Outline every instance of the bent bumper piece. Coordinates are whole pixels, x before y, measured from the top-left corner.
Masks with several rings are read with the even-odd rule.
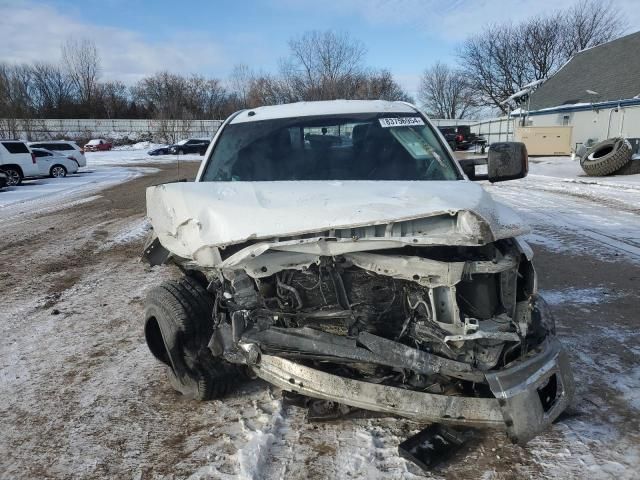
[[[544,429],[567,407],[573,397],[574,385],[566,355],[555,337],[545,341],[539,354],[509,368],[485,375],[495,398],[485,398],[439,395],[345,378],[322,371],[273,355],[262,355],[258,363],[252,367],[257,376],[285,390],[316,398],[329,400],[362,409],[393,414],[422,422],[432,422],[504,429],[513,442],[524,443]]]

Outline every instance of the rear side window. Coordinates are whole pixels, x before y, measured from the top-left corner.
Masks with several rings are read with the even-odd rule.
[[[8,152],[13,154],[30,153],[29,149],[27,147],[24,143],[20,142],[2,142],[2,144],[8,151]]]
[[[70,150],[74,150],[74,149],[70,144],[62,143],[53,143],[49,144],[45,144],[44,148],[51,150],[63,151]]]

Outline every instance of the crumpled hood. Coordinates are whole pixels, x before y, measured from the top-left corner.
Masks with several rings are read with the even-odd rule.
[[[486,242],[520,235],[527,232],[520,218],[510,209],[498,203],[477,183],[465,181],[300,181],[296,182],[206,182],[166,184],[147,188],[147,212],[155,232],[163,246],[175,254],[185,258],[192,258],[200,248],[225,246],[253,239],[271,239],[336,229],[386,224],[438,215],[454,215],[465,210],[474,213],[490,231],[493,238],[486,238]],[[430,232],[424,231],[421,236],[428,236]]]

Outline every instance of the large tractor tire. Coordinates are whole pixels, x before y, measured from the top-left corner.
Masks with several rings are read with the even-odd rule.
[[[186,397],[198,400],[208,400],[218,398],[226,394],[241,376],[238,367],[218,358],[214,358],[207,346],[213,330],[211,315],[213,308],[213,297],[194,278],[186,276],[177,281],[167,281],[152,289],[147,296],[145,307],[145,337],[151,353],[168,367],[167,372],[171,385]]]
[[[620,169],[615,171],[613,175],[631,175],[640,174],[640,158],[634,160],[632,159],[625,165]]]
[[[629,163],[631,159],[631,148],[624,138],[613,138],[598,143],[588,150],[581,158],[580,162],[581,166],[586,173],[591,176],[603,176],[610,175],[619,170]]]

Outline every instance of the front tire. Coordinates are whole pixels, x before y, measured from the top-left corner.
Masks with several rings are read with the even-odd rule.
[[[189,398],[199,400],[210,400],[225,395],[235,383],[239,375],[238,367],[213,356],[207,345],[213,331],[211,316],[213,308],[213,298],[194,278],[184,277],[177,281],[167,281],[152,289],[147,296],[145,308],[145,336],[149,349],[154,356],[168,367],[167,372],[171,385],[178,391]]]
[[[65,167],[61,165],[55,165],[51,167],[50,172],[50,177],[55,178],[62,178],[66,177],[67,173],[67,171]]]

